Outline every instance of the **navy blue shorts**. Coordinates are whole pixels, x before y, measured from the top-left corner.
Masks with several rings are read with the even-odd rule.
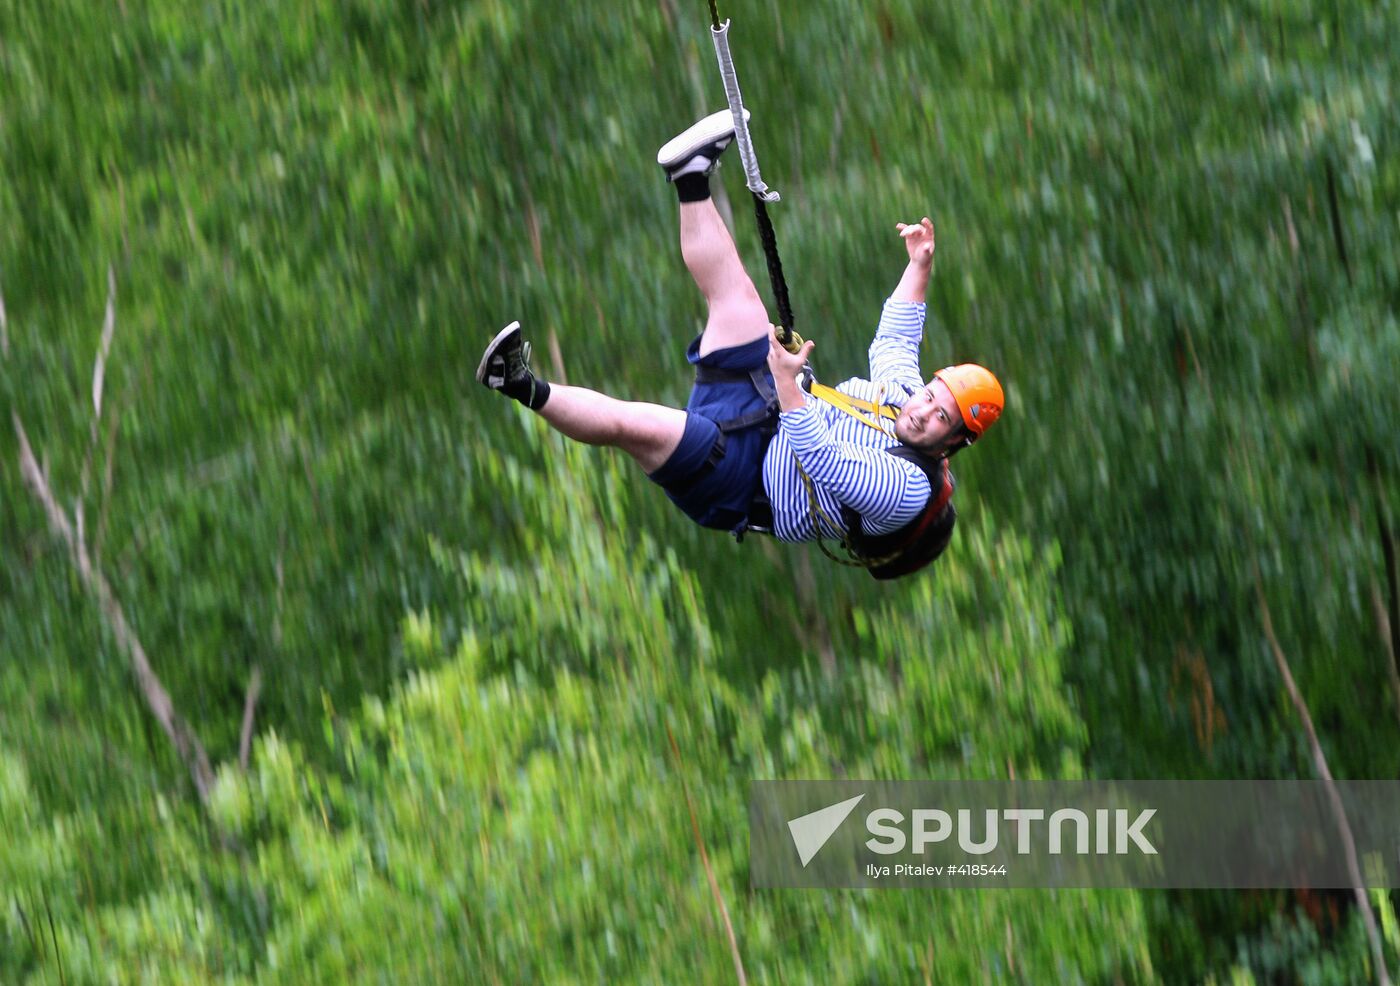
[[[687,414],[683,437],[677,449],[659,469],[649,475],[681,510],[703,527],[734,531],[744,524],[751,501],[760,488],[765,441],[759,425],[722,434],[718,424],[765,407],[766,402],[750,380],[739,380],[695,384],[686,407]],[[772,383],[766,366],[770,343],[766,336],[742,345],[719,349],[700,357],[698,336],[687,349],[687,360],[692,364],[741,371],[762,367]]]

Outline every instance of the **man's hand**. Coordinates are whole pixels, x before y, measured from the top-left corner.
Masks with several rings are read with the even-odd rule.
[[[773,376],[781,410],[792,410],[805,406],[805,395],[796,379],[816,344],[810,340],[804,342],[796,354],[789,353],[778,340],[776,326],[769,340],[770,344],[768,364]]]
[[[934,228],[930,218],[925,217],[917,224],[897,223],[897,230],[904,241],[909,257],[909,262],[892,296],[892,300],[920,303],[925,302],[927,286],[929,280],[935,247]]]
[[[919,223],[913,224],[898,223],[896,228],[904,240],[911,264],[915,264],[926,270],[931,266],[935,249],[934,228],[930,218],[926,216]]]

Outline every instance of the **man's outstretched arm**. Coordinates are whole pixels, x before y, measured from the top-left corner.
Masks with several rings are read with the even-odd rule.
[[[908,252],[909,262],[894,292],[885,303],[878,328],[869,350],[870,379],[895,382],[912,391],[922,386],[923,382],[919,365],[919,350],[922,339],[926,311],[925,301],[934,250],[934,233],[931,219],[926,217],[918,224],[898,223],[897,228]]]

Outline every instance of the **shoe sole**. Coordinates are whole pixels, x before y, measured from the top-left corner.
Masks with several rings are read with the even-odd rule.
[[[657,156],[657,163],[664,168],[669,168],[677,165],[714,142],[735,133],[733,114],[728,110],[723,110],[705,117],[663,145]],[[751,113],[745,109],[744,114],[745,123],[751,119]]]
[[[476,380],[486,385],[487,370],[489,362],[504,339],[512,333],[520,329],[520,321],[513,321],[497,333],[488,346],[479,364],[476,374]]]

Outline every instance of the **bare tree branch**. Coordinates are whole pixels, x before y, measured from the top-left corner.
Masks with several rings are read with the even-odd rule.
[[[3,290],[0,290],[0,356],[4,357],[8,357],[9,351],[8,328],[7,318],[3,294]]]
[[[673,733],[668,726],[667,731],[678,775],[681,779],[682,787],[689,811],[694,837],[708,882],[728,938],[728,943],[734,965],[739,986],[748,986],[746,973],[731,920],[701,836],[695,805],[681,769],[682,765],[679,749]]]
[[[1338,200],[1335,169],[1330,155],[1324,160],[1325,167],[1326,189],[1334,243],[1346,276],[1348,287],[1353,284],[1353,276]]]
[[[262,674],[259,666],[254,666],[247,688],[241,728],[238,758],[240,769],[247,772],[253,732],[255,709],[262,685]]]
[[[29,942],[32,949],[42,954],[42,945],[40,940],[35,934],[31,927],[21,902],[18,897],[14,897],[14,905],[22,927]]]
[[[23,479],[46,513],[52,534],[64,542],[83,585],[96,601],[109,630],[129,659],[148,708],[174,746],[180,758],[190,772],[201,801],[206,801],[215,780],[206,751],[191,728],[175,709],[169,694],[152,667],[142,645],[129,624],[122,608],[105,576],[93,566],[85,543],[77,534],[72,523],[57,502],[50,487],[46,473],[37,462],[18,413],[12,411],[12,422],[19,441],[19,464]]]
[[[674,6],[674,0],[660,0],[660,8],[666,21],[667,26],[669,30],[674,30],[677,13]]]
[[[1400,666],[1397,662],[1397,654],[1392,641],[1394,632],[1387,608],[1378,585],[1373,579],[1370,586],[1373,613],[1378,633],[1387,656],[1387,674],[1392,692],[1397,719],[1400,719]]]
[[[93,540],[93,554],[95,566],[100,567],[102,552],[107,526],[113,481],[114,465],[114,449],[122,408],[120,403],[109,417],[104,452],[104,469],[98,520]]]
[[[49,930],[59,974],[60,986],[67,986],[63,965],[62,952],[57,939],[55,924],[53,917],[51,903],[46,892],[41,891]]]
[[[1400,715],[1400,645],[1400,564],[1386,506],[1385,492],[1373,457],[1371,457],[1370,469],[1375,487],[1375,510],[1387,588],[1387,597],[1383,599],[1373,580],[1372,589],[1378,628],[1388,654],[1388,672],[1397,707],[1397,715]]]
[[[548,337],[548,346],[550,357],[554,367],[555,377],[561,384],[567,384],[567,374],[558,337],[555,328],[551,326]]]
[[[105,375],[105,367],[115,331],[115,295],[116,287],[114,271],[110,263],[107,270],[108,294],[101,337],[94,363],[92,386],[92,396],[94,412],[90,425],[88,446],[84,458],[81,472],[79,504],[85,503],[88,492],[92,460],[98,440]]]
[[[115,327],[115,300],[116,286],[114,270],[110,264],[107,271],[108,293],[102,333],[94,368],[92,391],[94,410],[94,421],[100,420],[106,360],[109,354]]]
[[[1255,587],[1264,632],[1271,652],[1292,702],[1302,722],[1316,770],[1326,789],[1335,822],[1342,840],[1355,899],[1363,920],[1376,967],[1376,975],[1378,986],[1391,986],[1375,915],[1368,897],[1362,876],[1354,838],[1342,801],[1319,740],[1307,705],[1297,686],[1288,661],[1275,633],[1260,574],[1256,565],[1255,574]]]

